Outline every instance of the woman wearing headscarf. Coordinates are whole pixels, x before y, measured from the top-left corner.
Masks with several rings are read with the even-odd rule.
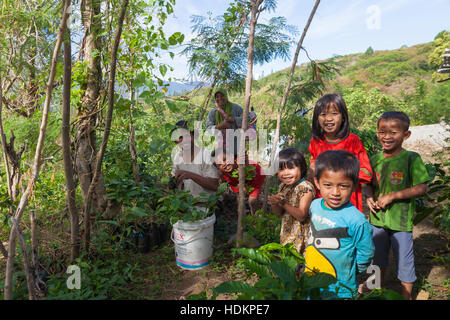
[[[214,96],[216,107],[209,112],[206,121],[206,125],[207,129],[214,127],[219,130],[234,129],[241,128],[242,122],[243,108],[237,104],[233,103],[228,100],[228,96],[226,88],[219,87],[214,91]]]
[[[216,105],[214,109],[210,110],[210,111],[206,120],[206,129],[216,129],[222,131],[223,137],[223,145],[225,148],[226,142],[226,136],[225,134],[227,129],[238,129],[242,127],[243,108],[237,104],[233,103],[228,100],[227,90],[222,87],[218,87],[214,93],[214,97]],[[235,137],[234,153],[237,153],[236,136]]]

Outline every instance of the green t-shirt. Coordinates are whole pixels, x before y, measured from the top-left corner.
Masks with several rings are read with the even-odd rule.
[[[416,185],[428,182],[430,179],[425,166],[419,154],[404,149],[399,155],[391,158],[384,158],[382,152],[373,156],[370,161],[374,173],[375,185],[375,201],[379,196],[406,189]],[[412,231],[412,220],[415,209],[415,197],[410,199],[396,200],[387,206],[385,210],[379,210],[375,215],[370,210],[369,218],[372,225],[398,231]]]

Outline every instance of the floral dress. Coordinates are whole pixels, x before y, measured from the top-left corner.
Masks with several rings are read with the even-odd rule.
[[[309,216],[305,221],[301,222],[288,213],[284,213],[282,217],[282,222],[280,236],[280,242],[283,246],[288,243],[293,243],[295,248],[299,253],[303,253],[308,239],[307,238],[310,222]],[[312,192],[314,198],[315,193],[314,186],[308,181],[302,179],[300,182],[294,185],[288,185],[281,183],[279,187],[279,193],[281,193],[289,204],[295,207],[299,207],[301,198],[305,193]]]

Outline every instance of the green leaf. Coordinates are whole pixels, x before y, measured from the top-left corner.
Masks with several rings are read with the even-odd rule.
[[[400,294],[394,291],[386,289],[375,289],[370,292],[366,294],[362,294],[359,298],[361,300],[404,300],[404,297]]]
[[[283,261],[276,261],[271,263],[270,262],[270,267],[277,276],[284,282],[292,285],[297,283],[295,275],[294,270],[291,269],[290,266]]]
[[[251,260],[247,260],[246,259],[245,264],[251,272],[255,273],[261,278],[266,277],[271,278],[272,276],[272,274],[267,266],[263,265]]]
[[[166,76],[165,75],[167,71],[167,66],[165,65],[160,65],[159,68],[159,70],[162,76]]]
[[[144,217],[148,216],[148,212],[143,209],[139,207],[133,207],[130,211],[130,213],[138,217]]]
[[[166,99],[165,102],[167,105],[169,109],[172,113],[176,113],[180,111],[175,102],[171,100]]]
[[[206,292],[201,292],[203,293],[195,294],[187,296],[187,300],[207,300]]]
[[[262,264],[267,265],[270,263],[270,259],[269,259],[265,256],[254,249],[245,248],[241,248],[239,249],[238,250],[239,254],[243,255],[257,262]]]
[[[310,276],[306,274],[302,276],[305,286],[312,289],[315,288],[326,288],[337,281],[337,279],[331,275],[326,273],[317,273]]]
[[[265,245],[264,245],[259,248],[259,250],[264,251],[284,250],[284,246],[278,243],[269,243]]]
[[[245,293],[256,294],[256,290],[249,284],[245,282],[237,281],[227,281],[229,282],[224,282],[219,285],[213,289],[214,292],[218,294],[225,293]]]
[[[260,288],[268,290],[277,289],[281,289],[281,285],[280,282],[275,279],[271,276],[270,277],[266,277],[262,278],[257,282],[255,283],[254,287],[256,288]]]

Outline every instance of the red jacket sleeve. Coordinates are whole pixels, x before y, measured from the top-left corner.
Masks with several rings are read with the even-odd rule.
[[[316,144],[313,138],[312,137],[309,145],[309,147],[308,149],[311,156],[310,160],[310,164],[314,162],[317,155],[316,154],[315,146]]]
[[[262,191],[262,187],[264,183],[265,177],[264,175],[261,175],[261,167],[257,164],[253,166],[255,166],[255,171],[256,175],[249,185],[254,188],[252,191],[251,193],[250,191],[249,197],[258,197],[258,196]]]
[[[360,163],[359,179],[359,183],[362,184],[368,183],[372,180],[373,171],[370,164],[370,161],[365,148],[359,138],[355,134],[355,143],[356,147],[355,154],[357,157]]]

